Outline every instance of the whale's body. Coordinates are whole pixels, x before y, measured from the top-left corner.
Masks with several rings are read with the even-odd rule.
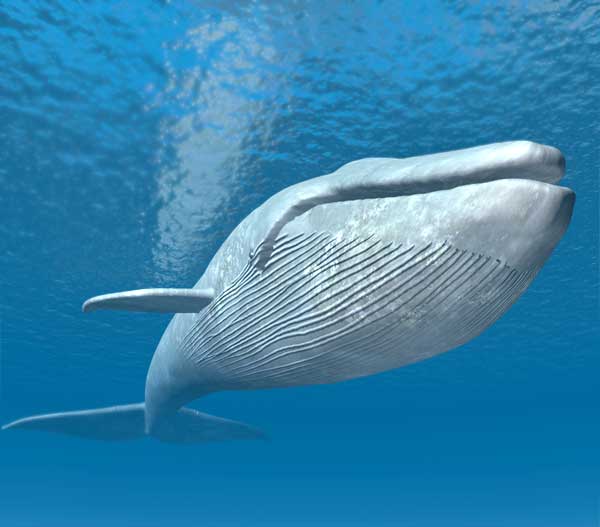
[[[575,195],[569,190],[555,185],[564,174],[564,160],[558,149],[521,141],[407,159],[365,159],[350,163],[333,173],[289,187],[271,198],[242,221],[225,241],[194,288],[187,290],[146,290],[99,296],[87,302],[84,310],[105,307],[177,312],[169,323],[154,354],[147,377],[144,403],[26,418],[7,426],[45,429],[105,439],[120,439],[147,434],[168,441],[197,441],[237,437],[258,437],[261,433],[246,425],[183,408],[183,404],[214,391],[257,389],[337,382],[392,369],[439,354],[469,341],[495,322],[524,292],[563,235],[570,221]]]

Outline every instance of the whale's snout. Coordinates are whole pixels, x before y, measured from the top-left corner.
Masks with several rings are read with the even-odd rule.
[[[496,182],[490,189],[494,197],[490,196],[491,205],[486,211],[496,225],[496,229],[489,229],[489,240],[501,248],[504,258],[509,265],[521,270],[537,269],[542,266],[565,233],[571,220],[575,201],[575,193],[570,189],[550,184],[528,180],[504,180]]]

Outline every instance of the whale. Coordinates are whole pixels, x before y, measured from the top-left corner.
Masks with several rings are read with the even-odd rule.
[[[399,368],[446,352],[472,340],[497,321],[527,289],[569,227],[575,201],[575,192],[558,184],[565,172],[565,158],[557,148],[528,141],[511,141],[409,158],[368,158],[350,162],[331,173],[295,184],[277,193],[248,215],[231,233],[213,257],[199,281],[190,289],[150,288],[98,295],[84,302],[84,313],[107,309],[174,314],[156,347],[148,369],[143,402],[110,407],[70,411],[26,417],[4,425],[3,429],[43,430],[99,440],[121,440],[150,437],[169,443],[196,443],[234,439],[257,439],[265,437],[262,431],[245,423],[206,414],[185,406],[210,393],[335,383]]]

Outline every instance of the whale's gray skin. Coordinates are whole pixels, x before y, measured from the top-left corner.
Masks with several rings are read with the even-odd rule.
[[[224,390],[261,389],[342,381],[395,368],[439,354],[471,340],[498,319],[526,289],[567,229],[574,205],[574,192],[556,185],[564,174],[565,162],[559,150],[523,140],[407,159],[363,159],[345,165],[333,173],[300,183],[276,194],[242,221],[222,245],[193,290],[151,289],[97,296],[84,303],[84,312],[103,308],[177,312],[163,334],[148,370],[144,403],[25,418],[5,426],[42,429],[102,439],[122,439],[150,435],[165,441],[186,442],[262,436],[253,427],[183,408],[186,403],[208,393]]]

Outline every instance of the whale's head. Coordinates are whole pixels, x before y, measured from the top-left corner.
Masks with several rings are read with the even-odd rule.
[[[574,191],[558,185],[565,173],[566,164],[563,154],[556,148],[527,141],[516,141],[409,159],[367,159],[349,163],[330,176],[328,194],[353,198],[316,206],[287,225],[282,232],[290,236],[325,230],[340,238],[359,237],[373,237],[385,242],[409,244],[417,246],[447,242],[461,249],[497,259],[516,269],[530,271],[540,268],[565,233],[570,222],[575,201]],[[380,193],[383,197],[370,198],[369,194]],[[401,195],[393,196],[395,190],[401,190]],[[362,193],[366,199],[354,199]],[[392,195],[384,196],[390,187]],[[370,186],[376,190],[364,191]]]

